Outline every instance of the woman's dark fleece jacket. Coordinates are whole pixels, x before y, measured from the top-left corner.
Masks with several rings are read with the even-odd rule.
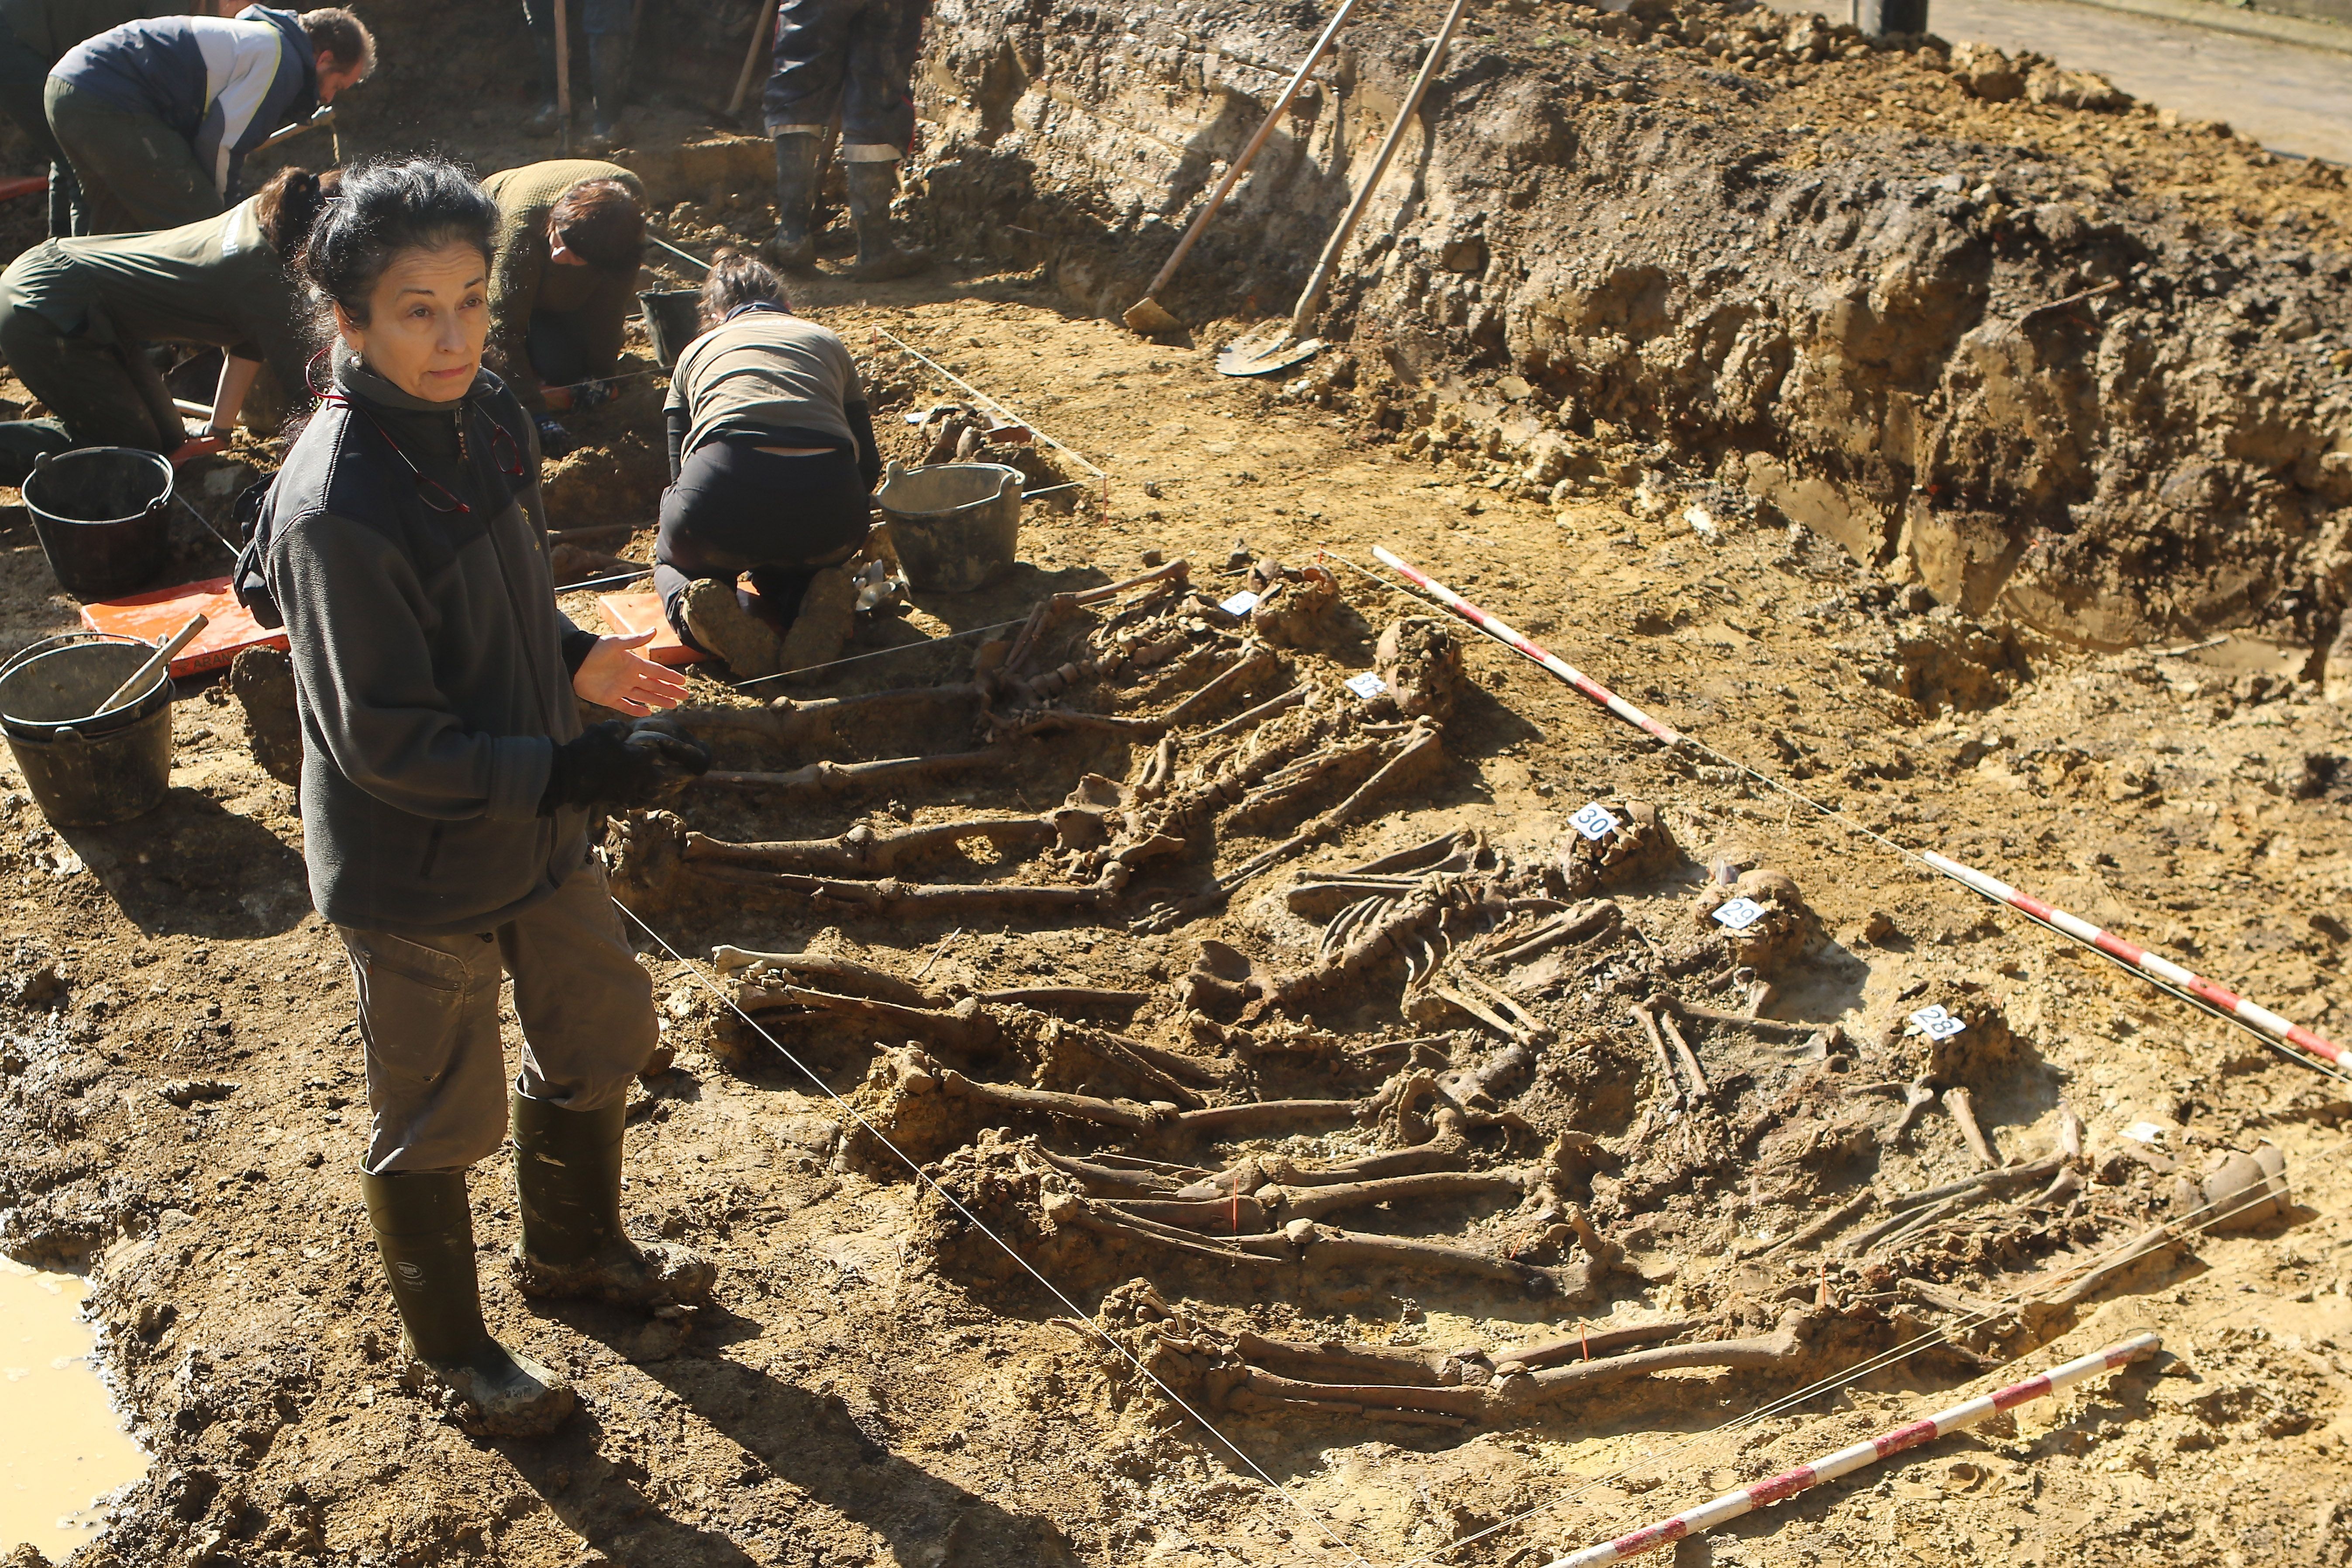
[[[333,381],[343,400],[320,406],[275,478],[239,568],[239,590],[265,618],[274,606],[289,635],[304,735],[301,801],[310,881],[317,909],[340,926],[433,934],[490,930],[553,892],[585,859],[585,813],[539,814],[555,746],[582,732],[570,679],[596,640],[557,608],[546,544],[534,425],[501,381],[485,370],[458,404],[431,404],[404,394],[339,348]],[[419,485],[401,453],[447,492]],[[468,512],[434,510],[425,495],[445,506],[462,499]]]

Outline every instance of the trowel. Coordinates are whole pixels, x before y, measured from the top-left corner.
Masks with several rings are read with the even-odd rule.
[[[1261,376],[1288,369],[1314,356],[1322,342],[1304,336],[1320,308],[1338,259],[1364,214],[1388,166],[1413,120],[1465,10],[1469,0],[1454,0],[1354,200],[1330,237],[1286,324],[1234,341],[1218,353],[1215,368],[1227,376]]]

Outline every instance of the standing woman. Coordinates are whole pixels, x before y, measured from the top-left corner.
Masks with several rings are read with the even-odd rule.
[[[866,393],[848,348],[831,329],[792,314],[777,273],[750,256],[721,255],[707,277],[700,301],[705,332],[683,351],[673,373],[666,411],[672,485],[662,499],[655,583],[672,626],[689,646],[726,660],[739,679],[778,673],[784,646],[774,627],[743,609],[735,591],[739,574],[749,573],[759,597],[782,620],[793,619],[818,571],[847,560],[870,531],[872,489],[883,473]]]
[[[634,1245],[618,1215],[625,1095],[657,1043],[651,994],[585,839],[590,809],[646,805],[709,763],[694,742],[613,721],[583,731],[574,697],[639,717],[677,703],[684,683],[633,651],[645,638],[600,637],[570,625],[553,600],[531,421],[501,381],[482,367],[495,206],[462,168],[421,156],[351,173],[310,234],[301,267],[332,317],[331,389],[278,474],[239,571],[240,592],[289,633],[304,736],[301,805],[312,897],[349,949],[356,982],[372,1119],[362,1184],[404,1329],[412,1387],[437,1382],[459,1423],[480,1434],[530,1436],[551,1430],[575,1404],[562,1377],[492,1340],[481,1318],[467,1191],[467,1169],[497,1150],[512,1117],[521,1233],[514,1269],[526,1296],[584,1295],[645,1307],[707,1299],[713,1267],[681,1247]],[[498,1016],[501,969],[510,975],[524,1038],[519,1078],[506,1081]]]

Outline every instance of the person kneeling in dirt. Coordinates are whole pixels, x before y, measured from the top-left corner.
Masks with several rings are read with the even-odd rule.
[[[310,337],[288,266],[341,176],[289,169],[274,176],[261,192],[216,216],[162,232],[47,241],[20,256],[0,277],[0,354],[53,417],[0,424],[0,484],[20,485],[38,455],[89,446],[126,446],[189,458],[225,445],[258,371],[268,363],[285,399],[302,398]],[[186,429],[146,348],[150,342],[199,343],[226,350],[208,429]]]
[[[550,1430],[574,1408],[573,1390],[557,1373],[494,1342],[480,1315],[467,1169],[497,1150],[511,1119],[521,1224],[515,1278],[526,1296],[585,1296],[647,1307],[707,1300],[714,1268],[684,1248],[632,1243],[619,1215],[625,1097],[657,1044],[651,993],[585,838],[592,809],[648,805],[708,766],[708,751],[684,737],[614,721],[583,731],[578,700],[641,717],[681,700],[683,681],[633,651],[646,639],[599,637],[572,626],[557,607],[546,552],[536,445],[528,415],[483,361],[495,205],[462,168],[417,157],[353,171],[310,235],[303,271],[331,311],[331,391],[273,480],[237,572],[240,598],[288,634],[303,727],[302,821],[313,900],[341,933],[353,965],[372,1120],[362,1184],[403,1327],[411,1387],[439,1384],[460,1423],[481,1434],[530,1436]],[[504,967],[524,1037],[519,1078],[505,1082],[498,1002]]]
[[[561,387],[565,406],[592,406],[609,398],[625,337],[625,320],[636,307],[635,292],[646,230],[643,187],[635,174],[621,166],[594,160],[555,160],[499,171],[482,185],[498,205],[499,226],[490,303],[495,338],[492,361],[504,368],[516,394],[532,414],[548,457],[562,457],[573,448],[572,437],[553,417],[549,390]]]
[[[672,484],[662,499],[655,581],[670,624],[688,646],[725,660],[739,679],[761,677],[831,658],[845,633],[855,591],[838,567],[864,542],[871,525],[871,491],[883,472],[865,392],[850,352],[835,331],[791,313],[778,274],[751,257],[721,255],[701,289],[703,331],[677,358],[665,410]],[[787,637],[742,606],[735,584],[746,572],[762,604],[795,628]]]

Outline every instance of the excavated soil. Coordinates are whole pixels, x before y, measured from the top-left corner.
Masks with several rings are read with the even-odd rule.
[[[1375,205],[1367,236],[1398,233],[1343,294],[1342,342],[1286,386],[1221,379],[1213,325],[1278,310],[1412,67],[1423,6],[1381,13],[1165,302],[1198,339],[1138,341],[1099,313],[1123,306],[1169,238],[1167,212],[1245,132],[1314,17],[942,5],[924,76],[943,249],[969,259],[928,279],[811,282],[803,304],[865,354],[896,455],[921,458],[940,428],[903,421],[963,395],[880,334],[902,340],[1109,471],[1099,489],[1066,454],[1018,452],[1034,479],[1088,481],[1032,507],[1004,580],[865,628],[793,701],[959,682],[1049,593],[1084,591],[1181,555],[1211,601],[1265,574],[1276,672],[1181,727],[1186,769],[1225,753],[1200,737],[1296,680],[1317,694],[1265,723],[1396,745],[1337,685],[1375,667],[1435,697],[1444,761],[1217,904],[1192,900],[1362,781],[1369,762],[1261,797],[1137,868],[1100,911],[879,916],[841,900],[693,880],[636,899],[688,957],[727,944],[865,963],[941,998],[1041,986],[1145,993],[1130,1022],[1080,1025],[992,1003],[1004,1042],[965,1051],[790,1012],[769,1026],[839,1094],[933,1158],[950,1207],[755,1033],[731,1023],[700,968],[644,942],[674,1058],[632,1112],[628,1205],[646,1233],[684,1240],[720,1266],[717,1305],[683,1323],[525,1301],[503,1281],[514,1204],[501,1171],[473,1185],[495,1330],[579,1381],[583,1415],[547,1442],[473,1439],[404,1391],[352,1166],[362,1096],[345,960],[310,908],[288,787],[255,761],[223,684],[175,709],[174,788],[151,816],[105,830],[53,829],[0,777],[0,1245],[28,1262],[89,1262],[107,1367],[155,1459],[79,1567],[283,1563],[1531,1564],[2141,1329],[2165,1356],[1759,1514],[1677,1561],[2346,1562],[2352,1095],[2102,960],[1929,876],[1884,843],[1937,849],[2143,941],[2339,1037],[2352,917],[2352,727],[2324,689],[2343,358],[2343,195],[2210,131],[2131,110],[1968,97],[1932,47],[1843,57],[1834,29],[1726,63],[1665,39],[1735,37],[1749,13],[1549,6],[1475,26],[1444,82],[1410,208]],[[1476,1252],[1509,1279],[1381,1266],[1243,1268],[1087,1226],[1082,1190],[1045,1155],[1158,1159],[1186,1173],[1349,1160],[1416,1142],[1413,1105],[1475,1111],[1468,1165],[1526,1195],[1403,1200],[1339,1217],[1357,1236],[1438,1241]],[[1798,1334],[1781,1363],[1620,1384],[1462,1426],[1250,1404],[1224,1375],[1244,1333],[1443,1351],[1669,1320],[1729,1337]],[[1383,961],[1288,1014],[1251,998],[1315,960],[1301,879],[1483,833],[1498,891],[1475,889],[1438,924],[1462,949],[1532,927],[1500,900],[1613,904],[1614,924],[1526,961],[1444,971],[1470,1010]],[[856,793],[699,789],[678,809],[689,827],[731,842],[1052,815],[1128,785],[1118,811],[1149,821],[1153,742],[1064,718],[981,769]],[[2194,1235],[2078,1302],[2003,1316],[1764,1420],[1718,1425],[2200,1201],[2174,1191],[2265,1140],[2284,1153],[2285,1210],[2229,1234]],[[1949,1110],[1963,1088],[1997,1159],[2059,1153],[2083,1122],[2083,1192],[1970,1211],[1925,1247],[1774,1246],[1870,1187],[1892,1195],[1976,1168]],[[1175,1142],[953,1098],[951,1068],[973,1080],[1143,1105],[1159,1092],[1104,1034],[1224,1076],[1212,1098],[1379,1100],[1359,1117]],[[1500,647],[1452,625],[1462,685],[1426,611],[1358,572],[1386,544],[1727,757],[1667,752]],[[549,474],[559,524],[631,523],[644,560],[659,482],[649,374]],[[758,147],[723,138],[643,155],[680,243],[757,234]],[[899,718],[780,746],[714,728],[739,771],[969,751],[971,721]],[[1167,713],[1239,629],[1193,600],[1170,635],[1192,650],[1139,676],[1082,678],[1045,712]],[[1737,1011],[1748,963],[1778,1032],[1684,1024],[1712,1098],[1692,1100],[1628,1011],[1655,992]],[[20,510],[0,533],[0,643],[72,623]],[[908,875],[941,884],[1077,883],[1092,866],[1079,824],[1060,858],[971,848]],[[450,100],[392,81],[345,151],[391,143]],[[1212,1417],[1221,1440],[1108,1352],[1090,1317]],[[1727,952],[1702,911],[1742,892],[1768,907]],[[1599,800],[1639,835],[1581,849],[1569,814]],[[1045,655],[1076,662],[1115,603],[1056,622]],[[2084,313],[2013,323],[2029,307],[2130,276]],[[191,476],[217,514],[244,475],[232,462]],[[1906,1032],[1928,1004],[1964,1020],[1950,1040]],[[486,161],[548,154],[480,123]],[[1041,1289],[971,1224],[1001,1234],[1068,1298]],[[1894,1136],[1906,1086],[1948,1097]],[[190,529],[183,563],[205,572],[223,553]]]

